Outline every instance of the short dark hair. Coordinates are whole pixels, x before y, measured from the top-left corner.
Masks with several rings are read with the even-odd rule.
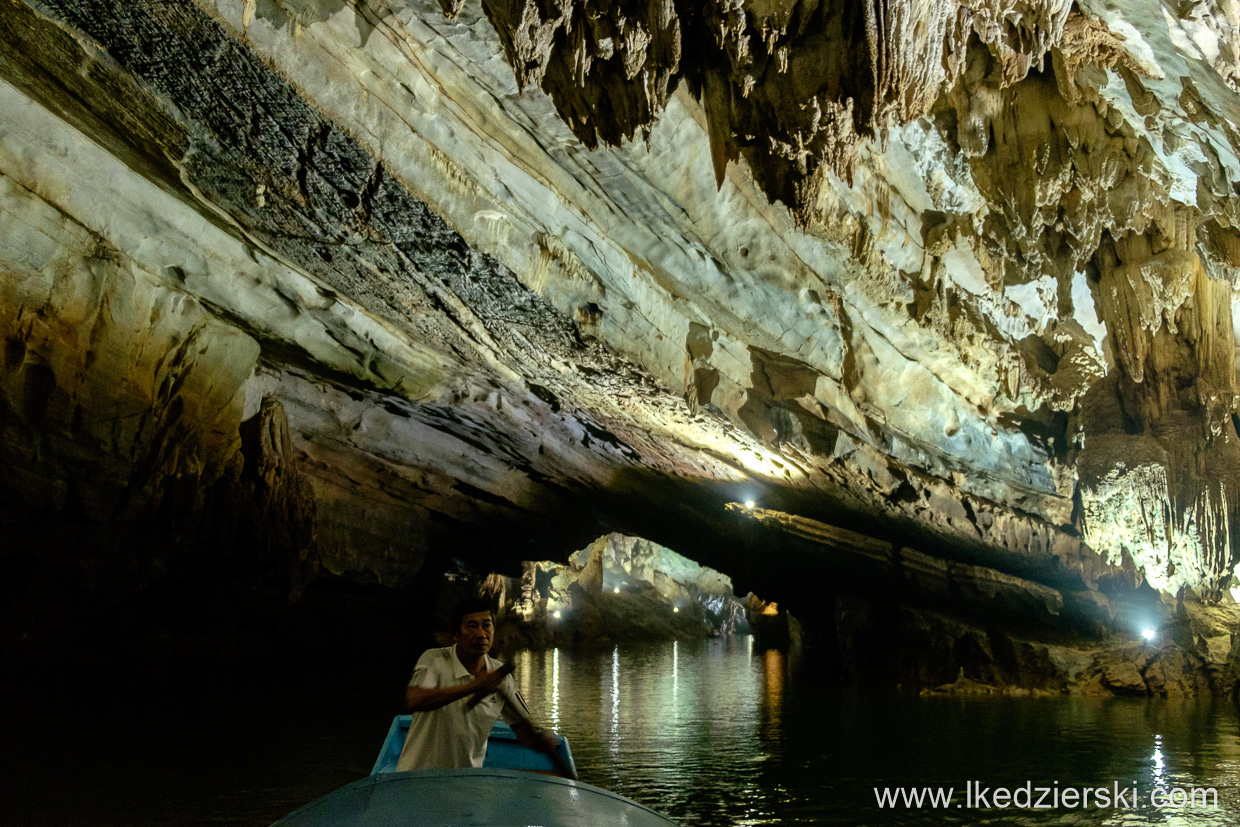
[[[450,616],[453,634],[459,632],[463,620],[466,615],[482,612],[491,612],[493,617],[494,613],[490,600],[479,597],[460,600],[453,608]]]

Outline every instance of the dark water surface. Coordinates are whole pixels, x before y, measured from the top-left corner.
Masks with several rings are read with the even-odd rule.
[[[925,699],[910,695],[846,692],[824,686],[788,654],[754,648],[747,637],[710,641],[631,646],[596,652],[520,652],[516,657],[518,682],[538,717],[568,736],[583,780],[634,798],[687,825],[941,824],[1240,825],[1240,716],[1232,701],[1181,702],[1083,699]],[[110,692],[88,680],[57,697],[6,699],[0,712],[0,824],[197,825],[262,825],[368,772],[401,692],[400,678],[337,674],[331,680],[231,685],[225,689],[186,684],[183,692]],[[1051,788],[1099,788],[1126,793],[1118,806],[1030,810],[969,807],[964,796],[966,780],[988,788]],[[879,808],[874,787],[951,787],[948,808]],[[1154,786],[1216,788],[1218,807],[1157,809],[1149,803]]]

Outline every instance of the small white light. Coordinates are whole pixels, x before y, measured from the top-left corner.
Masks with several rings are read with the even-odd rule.
[[[618,587],[616,587],[613,589],[614,593],[618,594],[620,592],[620,588]]]
[[[679,611],[679,607],[675,607],[674,606],[673,611],[678,613]]]
[[[746,500],[745,505],[746,509],[752,510],[755,506],[755,502],[752,500]]]
[[[1146,628],[1140,633],[1145,640],[1150,641],[1154,639],[1155,635],[1155,629]]]
[[[561,617],[561,613],[558,609],[553,613],[553,617],[556,619],[560,619]]]

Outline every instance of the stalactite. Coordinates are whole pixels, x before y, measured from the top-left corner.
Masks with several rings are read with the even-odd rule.
[[[952,82],[965,65],[970,38],[977,37],[995,54],[1000,85],[1014,84],[1039,65],[1062,36],[1072,4],[1066,0],[885,0],[805,2],[794,0],[757,6],[717,0],[704,4],[633,0],[587,5],[566,0],[541,5],[528,0],[485,0],[483,7],[499,35],[519,85],[538,83],[551,96],[562,119],[586,145],[617,144],[651,128],[681,78],[704,103],[718,182],[728,162],[743,156],[769,197],[783,201],[809,222],[820,175],[829,171],[850,179],[861,139],[876,136],[890,124],[906,123],[929,112],[943,84]]]
[[[1146,580],[1157,589],[1167,589],[1172,582],[1171,551],[1172,529],[1166,452],[1151,438],[1114,435],[1088,438],[1077,463],[1083,514],[1082,519],[1085,540],[1092,547],[1106,554],[1110,563],[1122,566],[1126,554],[1137,571],[1143,571]]]

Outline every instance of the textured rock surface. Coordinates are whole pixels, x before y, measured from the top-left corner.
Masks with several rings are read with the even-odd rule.
[[[69,570],[86,593],[130,596],[167,579],[161,554],[139,565],[114,551],[137,536],[186,554],[206,490],[235,476],[241,421],[277,399],[290,423],[280,454],[306,483],[281,483],[278,507],[252,482],[247,497],[296,521],[315,514],[312,549],[294,532],[269,538],[287,600],[318,558],[321,576],[359,587],[426,588],[458,554],[513,575],[520,561],[563,556],[610,529],[668,544],[801,614],[782,594],[813,600],[794,580],[825,538],[799,524],[765,525],[726,514],[724,503],[743,499],[850,530],[840,569],[867,593],[881,595],[895,575],[910,601],[959,624],[995,616],[1038,635],[1131,633],[1128,607],[1179,594],[1228,601],[1236,558],[1238,451],[1234,312],[1240,262],[1236,12],[1231,2],[992,0],[745,3],[433,3],[428,0],[0,0],[0,324],[6,343],[0,412],[4,525],[27,551],[0,553],[8,640],[27,635],[15,606],[33,600],[42,563]],[[1216,666],[1230,630],[1181,650]],[[1166,686],[1196,667],[1164,668]],[[917,679],[950,684],[953,671]]]
[[[749,633],[744,601],[735,596],[730,578],[657,544],[638,538],[610,533],[571,555],[565,565],[549,561],[525,561],[520,578],[492,574],[471,590],[494,598],[501,621],[501,649],[575,642],[597,646],[619,640],[655,640]],[[469,577],[464,593],[471,593]]]
[[[952,564],[910,548],[902,548],[802,517],[734,506],[732,511],[765,527],[764,544],[780,544],[798,563],[799,587],[783,582],[782,592],[797,605],[814,607],[814,612],[802,615],[792,638],[816,647],[828,673],[849,679],[893,683],[939,695],[1051,695],[1069,692],[1163,697],[1236,692],[1235,640],[1240,640],[1240,615],[1235,604],[1208,605],[1189,595],[1177,601],[1148,589],[1133,591],[1129,585],[1055,567],[1030,567],[1025,580],[983,566]],[[759,629],[783,620],[779,607],[751,598],[750,614]],[[774,584],[779,578],[768,575],[757,582]]]

